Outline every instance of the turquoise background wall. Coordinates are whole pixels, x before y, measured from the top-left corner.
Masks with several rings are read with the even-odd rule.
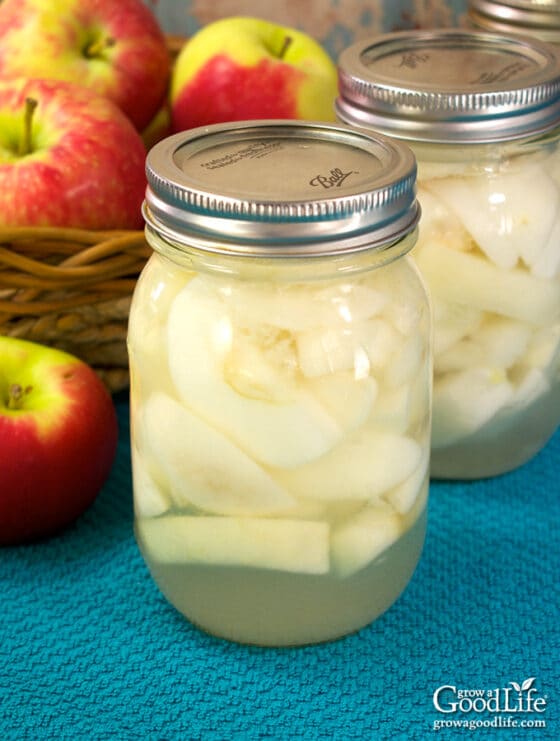
[[[323,44],[333,57],[355,40],[385,31],[418,27],[444,27],[464,24],[467,0],[373,0],[261,0],[257,2],[253,0],[144,0],[154,11],[165,31],[172,34],[191,35],[200,27],[218,18],[236,15],[250,15],[268,19],[306,31]]]

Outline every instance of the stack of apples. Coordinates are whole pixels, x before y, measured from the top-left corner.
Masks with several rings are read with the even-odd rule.
[[[145,188],[145,148],[141,133],[148,127],[166,98],[171,64],[165,38],[151,10],[140,0],[51,0],[5,0],[0,5],[0,226],[54,226],[90,229],[141,228],[140,206]]]
[[[164,36],[150,10],[139,0],[5,0],[0,5],[0,227],[48,226],[87,229],[138,229],[142,224],[140,208],[145,188],[145,144],[142,137],[167,96],[171,62]],[[114,403],[96,373],[84,362],[56,349],[10,337],[0,337],[0,545],[20,544],[54,534],[73,522],[95,499],[109,475],[117,449],[118,426]]]
[[[192,127],[226,121],[271,118],[333,120],[337,81],[335,64],[320,44],[304,33],[257,18],[229,17],[209,24],[184,43],[173,63],[161,28],[152,12],[142,0],[2,0],[0,14],[0,226],[54,225],[89,229],[142,228],[141,206],[145,187],[144,163],[146,150],[162,136]]]
[[[337,81],[335,64],[318,43],[304,33],[255,18],[228,18],[209,24],[184,43],[173,63],[162,28],[143,0],[3,0],[0,4],[0,227],[67,227],[95,230],[142,228],[141,206],[145,188],[145,150],[165,135],[192,127],[234,120],[287,118],[333,121]],[[118,428],[114,405],[98,377],[84,362],[57,350],[18,339],[0,336],[0,545],[23,543],[53,534],[72,522],[92,503],[110,473],[117,447]]]

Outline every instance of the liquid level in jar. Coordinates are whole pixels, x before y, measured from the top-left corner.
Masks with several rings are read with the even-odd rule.
[[[517,418],[507,408],[503,412],[503,424],[501,437],[499,431],[500,418],[493,419],[487,426],[456,445],[432,451],[431,460],[431,474],[433,478],[473,479],[493,476],[511,471],[527,462],[541,450],[555,431],[558,423],[558,411],[560,407],[560,385],[556,384],[549,392],[536,398],[534,402],[517,413]]]
[[[335,576],[331,573],[318,575],[290,573],[266,569],[188,564],[165,564],[151,559],[149,545],[143,541],[140,521],[136,527],[136,535],[145,560],[159,588],[170,603],[198,627],[213,635],[241,643],[265,646],[286,646],[303,645],[333,640],[364,627],[388,609],[402,593],[412,576],[421,554],[426,530],[426,511],[425,507],[411,527],[376,559],[363,569],[346,577]]]

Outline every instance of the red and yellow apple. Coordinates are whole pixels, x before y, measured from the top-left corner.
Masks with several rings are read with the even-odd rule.
[[[160,107],[166,95],[171,63],[163,33],[154,15],[142,0],[4,0],[0,4],[0,78],[18,77],[59,79],[79,84],[108,97],[122,109],[140,131],[147,125]]]
[[[140,135],[119,108],[105,98],[73,84],[54,80],[20,80],[0,80],[0,226],[59,226],[89,229],[136,229],[142,226],[141,206],[145,189],[145,147]]]
[[[116,452],[118,439],[118,423],[112,398],[91,367],[76,357],[44,345],[0,335],[0,545],[24,543],[54,534],[70,524],[94,501],[110,473]]]
[[[337,92],[337,75],[335,63],[318,42],[305,33],[257,18],[241,17],[229,17],[208,24],[187,40],[179,52],[172,70],[170,89],[173,131],[178,131],[193,127],[229,121],[272,118],[334,121],[334,102]]]

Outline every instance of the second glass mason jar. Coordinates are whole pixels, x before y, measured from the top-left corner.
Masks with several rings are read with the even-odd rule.
[[[489,31],[509,34],[514,33],[519,33],[533,36],[549,43],[560,44],[560,0],[468,0],[468,19],[473,27]]]
[[[472,479],[500,474],[522,465],[542,448],[560,423],[560,67],[558,50],[536,39],[457,30],[437,30],[389,34],[351,46],[340,56],[340,94],[336,104],[339,119],[361,130],[378,130],[411,144],[418,160],[418,196],[423,214],[413,255],[429,286],[434,312],[434,382],[431,475],[435,478]]]
[[[128,341],[131,377],[131,433],[136,537],[153,577],[167,599],[196,625],[219,637],[259,645],[299,645],[333,639],[364,626],[389,607],[406,586],[420,557],[425,533],[429,459],[431,371],[431,316],[424,282],[407,254],[415,242],[419,211],[415,196],[416,161],[408,147],[380,136],[370,137],[342,126],[297,122],[262,121],[219,125],[177,134],[154,146],[147,158],[146,234],[154,252],[139,279],[131,307]]]

